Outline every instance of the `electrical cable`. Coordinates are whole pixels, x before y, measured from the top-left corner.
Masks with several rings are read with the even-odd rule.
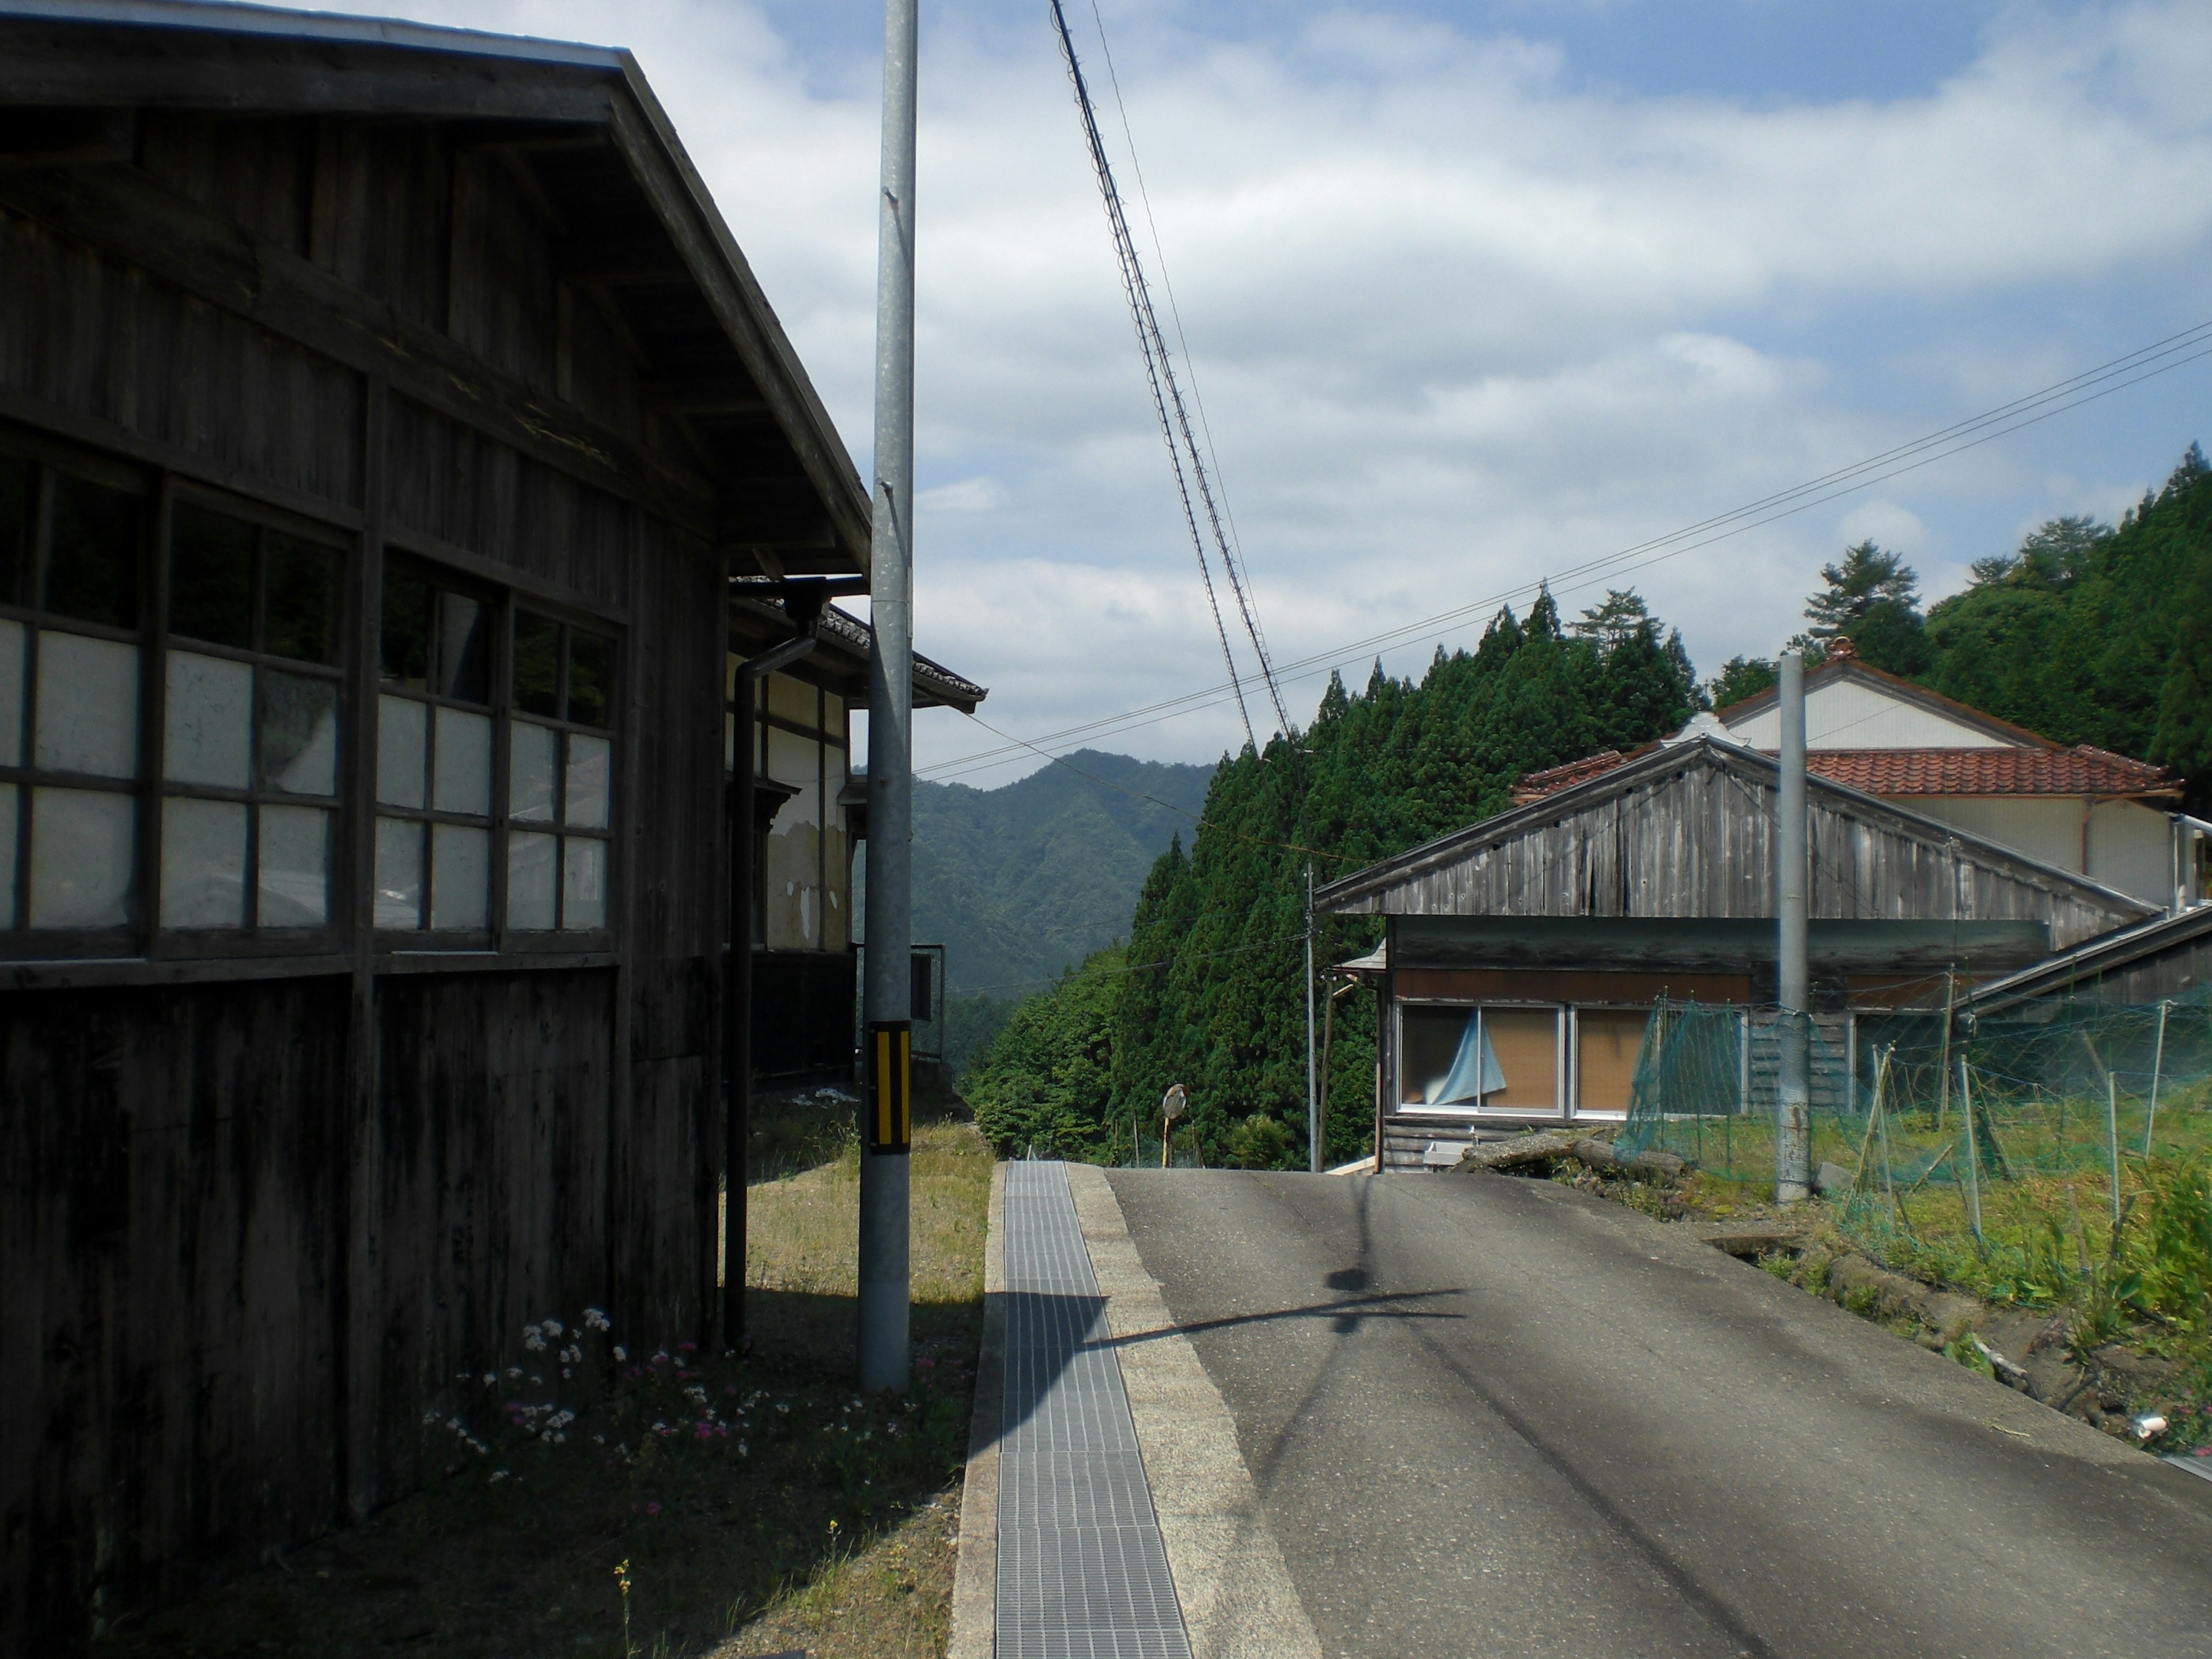
[[[1475,616],[1551,586],[1566,591],[1655,566],[1960,453],[2212,356],[2212,319],[2195,327],[1905,445],[1669,533],[1510,587],[1480,599],[1279,666],[1279,678],[1294,682],[1339,666],[1349,657],[1438,637]],[[1217,705],[1237,690],[1234,679],[1004,746],[965,755],[920,769],[930,776],[953,777],[1000,763],[1023,749],[1120,734]]]

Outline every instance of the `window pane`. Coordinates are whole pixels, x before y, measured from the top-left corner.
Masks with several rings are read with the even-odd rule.
[[[336,794],[337,754],[337,684],[334,682],[264,670],[260,673],[260,787],[290,793],[329,796]]]
[[[64,475],[56,476],[46,593],[46,608],[64,615],[121,628],[137,624],[139,499]]]
[[[576,827],[605,828],[609,821],[609,778],[611,749],[608,740],[570,733],[566,781],[566,823]]]
[[[131,645],[42,629],[39,638],[36,764],[42,768],[114,777],[132,777],[137,773],[138,649]]]
[[[417,822],[379,818],[376,823],[374,924],[379,929],[419,929],[422,926],[424,826]]]
[[[428,580],[403,564],[388,567],[384,575],[380,641],[381,672],[384,678],[415,690],[428,690],[432,589]]]
[[[551,930],[555,926],[556,838],[550,835],[515,832],[508,839],[507,919],[509,927],[527,930]]]
[[[179,501],[173,509],[170,556],[170,632],[242,649],[252,645],[253,526],[192,503]]]
[[[19,790],[15,784],[0,784],[0,929],[12,928],[15,922],[15,896],[17,866]]]
[[[172,649],[167,659],[163,774],[168,780],[243,789],[250,785],[251,720],[253,670],[245,663]]]
[[[606,926],[606,842],[594,839],[570,838],[564,840],[564,928],[570,930],[599,929]]]
[[[462,826],[438,824],[432,827],[431,926],[435,930],[482,931],[487,925],[489,902],[489,831]]]
[[[379,698],[377,799],[381,803],[419,809],[425,805],[428,706],[423,703],[386,695]]]
[[[441,708],[435,710],[436,738],[432,804],[439,811],[487,816],[490,811],[492,724],[489,716]]]
[[[324,926],[328,917],[328,846],[331,812],[311,807],[260,806],[258,870],[258,925],[264,928],[312,927]]]
[[[437,593],[439,670],[436,688],[441,694],[466,702],[486,704],[489,700],[490,619],[489,608],[468,596],[441,591]]]
[[[32,511],[34,504],[35,472],[30,462],[0,456],[0,604],[20,604],[23,599],[22,585],[28,568]]]
[[[30,925],[33,927],[64,928],[119,927],[127,923],[134,848],[134,801],[125,794],[40,787],[33,792],[30,902]]]
[[[0,618],[0,765],[20,765],[21,758],[27,630],[22,623]]]
[[[518,720],[511,725],[509,817],[518,821],[550,823],[554,820],[555,757],[557,734],[544,727]]]
[[[571,629],[568,719],[575,723],[599,726],[607,726],[613,690],[614,641],[610,638]]]
[[[341,556],[331,547],[271,532],[264,538],[266,568],[266,651],[279,656],[326,664],[337,661],[337,623]]]
[[[514,688],[516,708],[549,718],[559,717],[560,625],[552,620],[518,608],[514,621]]]
[[[161,828],[161,926],[169,928],[235,928],[244,926],[247,807],[238,803],[172,797],[164,801]]]

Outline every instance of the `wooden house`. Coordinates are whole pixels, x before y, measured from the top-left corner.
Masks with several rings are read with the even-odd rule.
[[[869,497],[750,270],[633,60],[620,52],[301,13],[146,0],[0,0],[0,1648],[59,1651],[233,1559],[311,1535],[408,1491],[441,1445],[454,1378],[520,1358],[526,1322],[599,1308],[632,1345],[714,1340],[728,1016],[731,872],[752,860],[752,836],[732,831],[732,666],[799,634],[816,647],[767,684],[750,752],[784,803],[762,857],[759,994],[774,1003],[787,956],[818,955],[842,975],[801,1022],[851,1042],[848,851],[834,832],[866,629],[824,604],[866,586]],[[970,703],[981,690],[929,667],[916,701]]]
[[[1419,1163],[1424,1146],[1527,1123],[1621,1118],[1650,1007],[1662,998],[1742,1010],[1748,1063],[1754,1011],[1775,1001],[1777,947],[1773,833],[1778,768],[1772,757],[1703,735],[1620,759],[1498,816],[1319,889],[1317,910],[1384,917],[1386,938],[1376,954],[1346,966],[1378,987],[1377,1147],[1385,1164]],[[1850,1054],[1854,1020],[1869,1010],[1942,1005],[1952,985],[2010,970],[2158,913],[2158,906],[1817,775],[1808,781],[1812,861],[1810,950],[1815,1005],[1838,1052]]]
[[[1841,637],[1806,680],[1808,770],[2167,908],[2182,909],[2212,896],[2212,827],[2181,813],[2182,781],[2166,769],[2087,744],[2065,745],[1865,664]],[[1778,693],[1771,688],[1726,708],[1698,716],[1679,737],[1704,734],[1772,754],[1779,745]],[[1626,757],[1608,751],[1520,780],[1515,800],[1528,801],[1619,764]]]

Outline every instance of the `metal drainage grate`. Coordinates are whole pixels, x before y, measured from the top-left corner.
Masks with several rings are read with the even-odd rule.
[[[1190,1652],[1121,1376],[1062,1164],[1019,1161],[1009,1165],[1004,1196],[1006,1290],[1008,1299],[996,1598],[996,1654],[1004,1659],[1188,1659]]]

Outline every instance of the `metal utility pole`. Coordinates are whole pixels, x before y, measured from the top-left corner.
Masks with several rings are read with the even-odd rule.
[[[1310,860],[1306,866],[1306,922],[1304,951],[1307,1089],[1310,1173],[1321,1174],[1325,1167],[1322,1124],[1317,1078],[1315,1038],[1314,908],[1313,867]]]
[[[908,1378],[910,1066],[912,995],[910,869],[915,216],[918,0],[886,0],[871,571],[872,643],[870,653],[864,1015],[868,1082],[860,1197],[858,1268],[859,1371],[863,1391],[903,1390]]]
[[[1809,975],[1808,958],[1809,876],[1804,665],[1802,654],[1784,652],[1780,661],[1780,762],[1776,884],[1779,921],[1778,990],[1780,1039],[1776,1184],[1778,1202],[1787,1204],[1806,1200],[1811,1191]]]

